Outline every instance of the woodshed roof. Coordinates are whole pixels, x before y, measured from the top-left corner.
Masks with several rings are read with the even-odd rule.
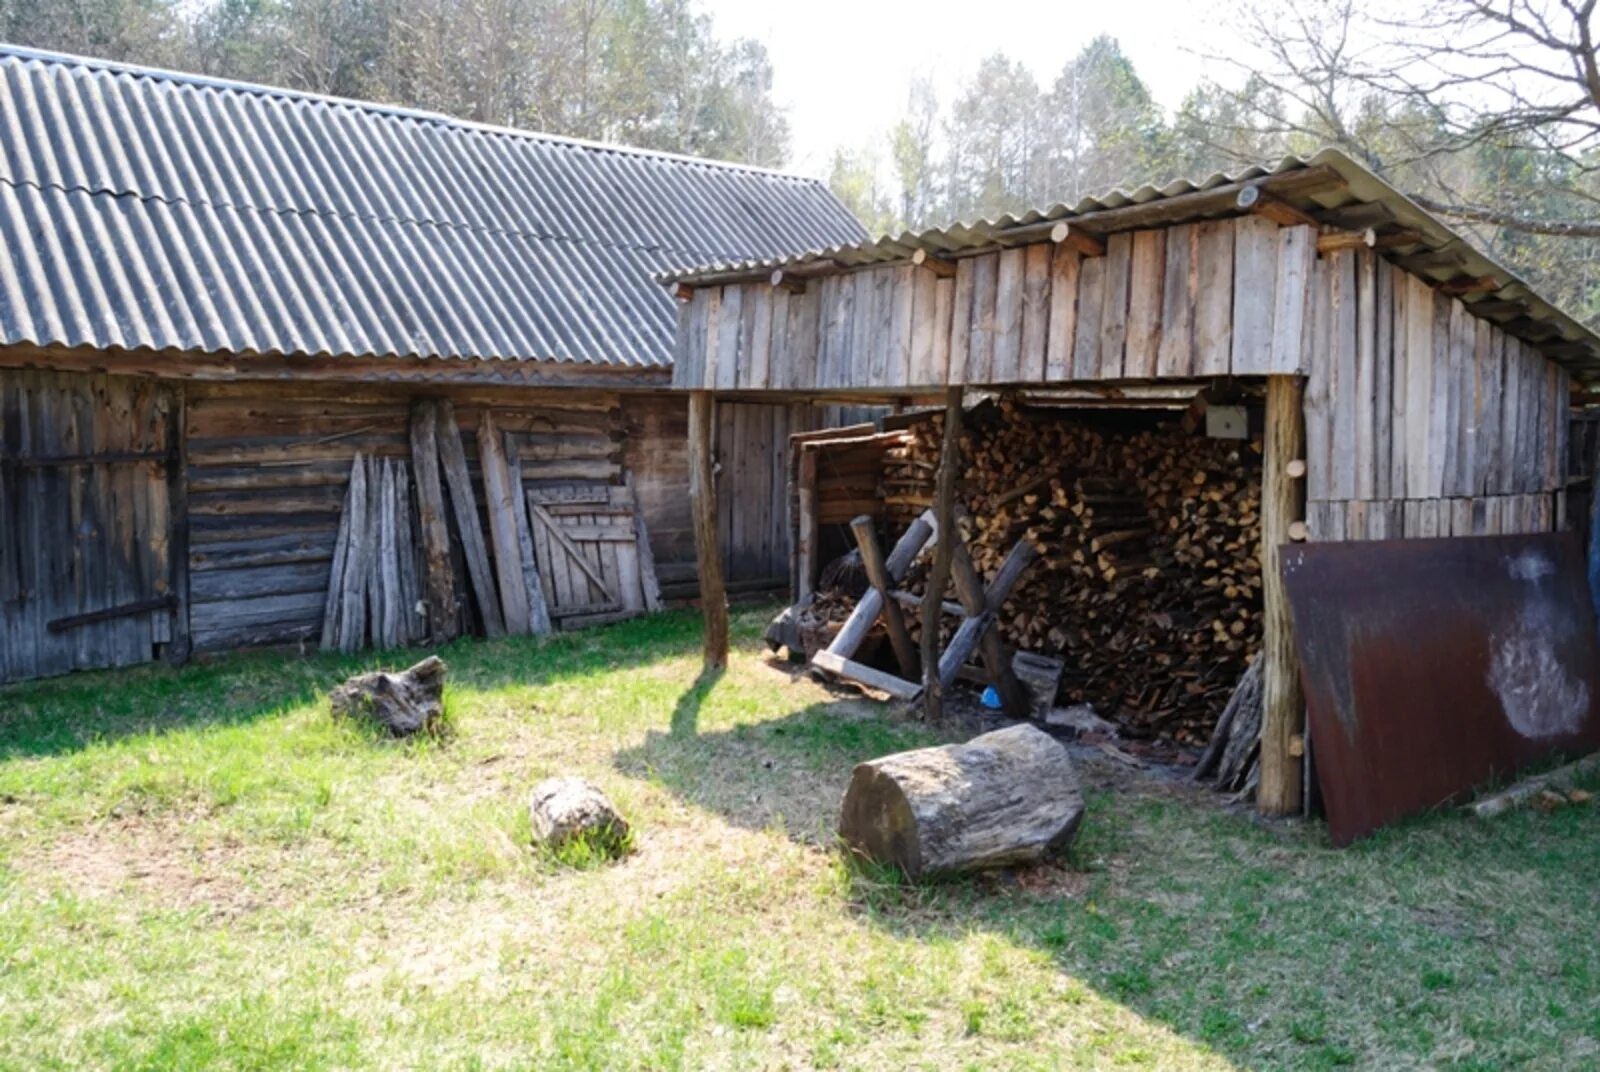
[[[0,45],[0,344],[252,354],[501,359],[650,370],[670,367],[675,316],[672,300],[651,277],[685,261],[745,260],[863,240],[866,232],[820,182],[777,172],[474,124],[434,114]]]
[[[778,271],[796,280],[909,259],[918,254],[947,257],[1047,240],[1063,229],[1092,239],[1105,234],[1238,215],[1264,198],[1281,211],[1329,229],[1362,232],[1397,265],[1462,298],[1471,311],[1523,339],[1588,383],[1600,383],[1600,336],[1537,294],[1530,285],[1359,163],[1338,150],[1325,149],[1308,158],[1289,157],[1270,165],[1108,194],[991,220],[892,235],[861,243],[848,242],[770,258],[726,259],[661,273],[661,282],[692,286],[758,280]]]

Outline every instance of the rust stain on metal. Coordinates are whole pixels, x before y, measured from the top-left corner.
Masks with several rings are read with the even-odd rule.
[[[1281,568],[1291,603],[1318,777],[1333,840],[1341,846],[1400,818],[1458,799],[1474,786],[1553,755],[1600,749],[1600,659],[1584,564],[1576,536],[1564,534],[1299,545],[1282,549]]]

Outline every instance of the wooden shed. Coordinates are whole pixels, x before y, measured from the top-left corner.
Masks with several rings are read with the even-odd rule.
[[[820,183],[775,172],[466,123],[444,116],[8,47],[0,59],[0,682],[247,645],[317,641],[354,458],[400,461],[401,495],[425,482],[410,470],[418,412],[447,413],[471,482],[481,481],[479,435],[491,427],[517,477],[516,513],[531,496],[540,585],[557,627],[608,619],[654,602],[633,567],[651,564],[666,598],[695,594],[695,563],[687,504],[686,401],[669,391],[675,305],[652,275],[682,261],[756,257],[864,238],[859,225]],[[781,470],[789,433],[814,426],[825,414],[803,400],[758,400],[719,407],[727,437],[762,447],[720,478],[730,503],[772,486],[754,460]],[[788,526],[777,505],[728,520],[728,568],[748,586],[787,580]],[[449,628],[486,628],[495,617],[462,573],[462,545],[452,540],[458,585]],[[632,563],[619,542],[646,530],[645,563]],[[496,535],[479,514],[491,559]],[[400,636],[416,634],[408,605]]]
[[[1569,410],[1600,372],[1600,347],[1594,335],[1359,164],[1334,150],[1230,175],[1137,190],[989,222],[828,248],[782,259],[704,266],[662,276],[681,299],[673,387],[691,394],[691,412],[709,420],[711,399],[836,399],[915,407],[980,395],[1015,395],[1080,407],[1197,406],[1224,396],[1250,409],[1262,453],[1260,538],[1265,706],[1259,801],[1265,811],[1287,812],[1301,803],[1303,713],[1277,553],[1290,540],[1334,541],[1547,531],[1565,525]],[[714,487],[699,481],[697,515],[714,509]],[[705,427],[690,426],[691,452],[705,444]],[[701,546],[702,572],[712,569],[713,544]]]

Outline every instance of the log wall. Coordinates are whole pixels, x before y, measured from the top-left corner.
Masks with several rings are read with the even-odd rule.
[[[1301,337],[1307,282],[1316,258],[1315,230],[1250,216],[1110,235],[1103,256],[1085,256],[1069,246],[1043,243],[961,257],[943,278],[927,268],[898,264],[813,279],[798,294],[763,282],[699,287],[681,308],[674,386],[721,390],[851,390],[938,389],[948,384],[1001,385],[1298,373],[1306,371]]]
[[[187,421],[191,626],[198,651],[303,641],[320,635],[327,580],[351,463],[356,453],[409,460],[409,392],[336,385],[301,388],[254,384],[196,385],[188,386]],[[522,433],[521,468],[526,489],[578,482],[615,484],[621,482],[624,430],[617,396],[576,392],[462,391],[437,393],[452,400],[476,487],[482,488],[475,441],[484,408],[492,408],[500,431]]]
[[[1570,385],[1569,374],[1528,345],[1472,314],[1459,298],[1447,296],[1368,251],[1330,253],[1315,262],[1308,313],[1309,338],[1321,341],[1305,389],[1307,523],[1312,539],[1335,540],[1547,532],[1563,521]]]

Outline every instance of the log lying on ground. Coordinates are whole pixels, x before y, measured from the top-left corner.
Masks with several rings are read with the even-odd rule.
[[[979,736],[966,743],[900,753],[857,765],[842,803],[839,832],[847,847],[878,863],[894,865],[912,879],[1034,861],[1065,849],[1078,831],[1085,805],[1068,752],[1062,743],[1031,725],[1019,725]]]
[[[1507,788],[1466,805],[1466,809],[1479,818],[1493,818],[1516,809],[1547,791],[1568,789],[1576,782],[1600,772],[1600,753],[1594,753],[1577,761],[1544,773],[1527,778]]]

